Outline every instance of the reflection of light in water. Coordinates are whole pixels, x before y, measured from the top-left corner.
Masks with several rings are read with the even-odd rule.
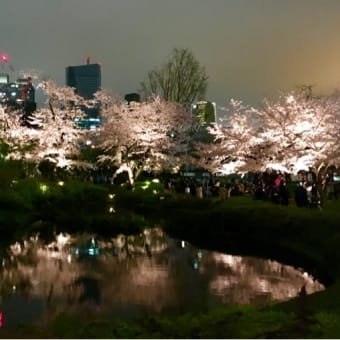
[[[112,300],[116,300],[120,304],[124,305],[133,303],[134,305],[147,306],[152,309],[158,311],[162,310],[166,306],[176,303],[174,288],[174,278],[170,274],[167,267],[153,265],[148,258],[140,258],[135,261],[139,264],[136,266],[131,266],[130,270],[124,272],[119,274],[124,278],[113,284],[112,288],[108,290],[107,294]]]
[[[242,258],[240,256],[236,256],[228,255],[224,254],[214,253],[214,257],[216,262],[220,262],[224,263],[233,268],[236,268],[242,262]]]
[[[15,256],[19,255],[22,251],[22,248],[19,242],[16,242],[16,243],[10,246],[10,250],[14,256]]]
[[[81,264],[76,261],[72,261],[72,255],[70,252],[70,245],[77,240],[66,234],[59,234],[54,241],[46,245],[42,244],[37,237],[26,240],[21,243],[17,242],[9,247],[11,255],[12,263],[17,262],[15,267],[10,268],[4,268],[1,274],[2,278],[0,283],[0,287],[11,282],[16,283],[24,280],[30,281],[31,295],[46,295],[46,292],[53,282],[53,294],[56,296],[64,294],[65,285],[73,281],[76,277],[82,273]],[[146,231],[142,237],[134,236],[127,237],[123,235],[118,236],[113,242],[100,242],[101,246],[111,248],[116,244],[127,257],[132,256],[134,253],[139,254],[145,254],[149,252],[156,253],[165,249],[164,234],[158,230],[153,231]],[[149,273],[144,271],[142,276],[138,276],[146,284],[153,276],[156,281],[163,276],[163,271],[152,273],[148,267]],[[91,237],[86,253],[89,255],[98,255],[99,253],[95,239]],[[106,255],[97,259],[101,263],[107,260]],[[80,249],[79,247],[74,250],[75,255],[80,254]],[[2,263],[4,267],[7,262],[3,258]],[[8,284],[12,288],[20,285]],[[29,254],[29,260],[27,260],[26,254]],[[155,242],[155,246],[151,245]]]
[[[92,234],[75,237],[65,234],[58,235],[52,243],[45,245],[36,237],[10,246],[10,257],[2,260],[3,266],[0,272],[0,298],[23,294],[29,298],[36,298],[54,305],[54,312],[79,308],[78,301],[84,294],[82,286],[74,286],[78,278],[85,277],[95,281],[101,294],[101,312],[115,309],[119,311],[127,306],[139,306],[150,310],[159,311],[175,306],[181,309],[189,308],[199,301],[208,305],[218,297],[220,305],[224,303],[262,303],[268,301],[284,300],[296,296],[304,284],[308,293],[324,288],[309,275],[274,261],[223,254],[195,249],[187,242],[182,249],[182,242],[170,239],[159,229],[146,229],[141,235],[129,236],[120,235],[110,240],[97,240]]]
[[[145,286],[154,284],[157,282],[158,284],[160,280],[163,281],[167,280],[169,275],[167,271],[163,267],[153,268],[149,265],[148,261],[143,261],[139,266],[138,268],[133,268],[131,271],[130,275],[133,279],[136,285],[139,286]]]
[[[298,295],[301,288],[305,285],[307,293],[310,293],[324,289],[323,285],[314,280],[314,278],[306,273],[302,273],[296,269],[290,266],[283,265],[275,261],[269,260],[262,260],[259,268],[253,258],[228,255],[221,254],[213,252],[208,260],[206,259],[206,266],[201,268],[202,272],[209,271],[209,267],[212,263],[219,264],[222,268],[229,269],[228,276],[224,275],[222,270],[222,275],[217,275],[210,283],[211,290],[222,296],[228,296],[227,291],[231,289],[237,289],[240,291],[252,291],[270,295],[272,301],[282,301]],[[235,297],[246,303],[251,303],[249,293],[242,296]],[[235,299],[228,302],[241,303]]]
[[[258,280],[258,287],[259,291],[264,292],[270,292],[270,286],[267,280],[263,279],[259,279],[261,280]]]
[[[61,234],[57,235],[57,239],[56,241],[58,246],[62,248],[70,241],[70,235],[64,235],[63,233],[59,233]]]

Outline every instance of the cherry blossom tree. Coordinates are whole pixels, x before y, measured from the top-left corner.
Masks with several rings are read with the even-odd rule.
[[[102,111],[103,125],[101,127],[97,145],[103,150],[103,154],[98,158],[99,163],[105,162],[109,162],[117,167],[113,177],[125,170],[128,174],[130,183],[133,184],[143,170],[156,172],[168,168],[172,168],[179,165],[181,157],[185,156],[188,152],[191,128],[195,125],[196,119],[192,114],[176,103],[163,101],[158,97],[151,97],[145,102],[140,103],[136,102],[127,103],[113,98],[102,92],[98,92],[95,96],[102,104]]]
[[[337,94],[319,97],[308,97],[294,93],[290,93],[281,96],[277,102],[264,101],[264,108],[257,112],[262,124],[263,129],[260,136],[269,147],[270,153],[270,159],[267,159],[267,166],[276,166],[281,167],[288,172],[295,173],[301,170],[312,171],[315,173],[319,190],[324,191],[323,180],[329,166],[340,164],[340,99]]]
[[[48,107],[39,109],[31,116],[23,120],[23,112],[19,109],[13,110],[7,107],[0,110],[1,115],[2,127],[0,134],[0,138],[11,147],[7,156],[8,158],[24,160],[38,164],[44,160],[50,161],[57,167],[63,168],[72,166],[78,162],[72,158],[79,150],[79,143],[82,137],[86,132],[78,127],[75,122],[75,117],[81,117],[84,113],[79,109],[79,105],[86,105],[83,99],[74,93],[74,89],[67,87],[60,87],[54,82],[50,80],[42,81],[38,86],[46,93]]]
[[[320,97],[307,97],[302,94],[288,93],[280,97],[276,102],[265,100],[262,108],[258,110],[248,108],[240,102],[232,101],[231,105],[230,114],[227,119],[227,124],[218,124],[208,129],[213,136],[215,141],[211,144],[198,144],[196,148],[200,156],[200,162],[214,172],[222,171],[226,173],[256,171],[264,171],[269,168],[295,174],[301,170],[312,171],[316,174],[319,191],[323,191],[325,187],[323,182],[328,166],[340,164],[340,99],[337,94]]]
[[[195,165],[206,169],[213,173],[222,172],[220,173],[229,174],[239,172],[247,172],[253,170],[257,170],[261,165],[256,154],[261,149],[255,150],[259,142],[257,135],[257,123],[254,109],[243,104],[241,101],[231,100],[229,107],[224,109],[226,112],[225,116],[221,118],[219,123],[208,126],[207,130],[212,136],[214,140],[210,143],[197,142],[195,146],[195,156],[193,160],[196,158]]]

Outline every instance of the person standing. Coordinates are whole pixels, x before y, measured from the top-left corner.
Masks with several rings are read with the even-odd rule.
[[[199,181],[196,186],[196,197],[202,199],[203,197],[203,188],[201,183]]]

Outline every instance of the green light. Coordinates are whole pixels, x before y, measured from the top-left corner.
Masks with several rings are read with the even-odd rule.
[[[43,192],[41,193],[45,193],[48,189],[48,186],[45,184],[41,183],[39,186],[39,189]]]
[[[145,190],[150,186],[151,182],[149,181],[145,181],[143,186],[140,187],[144,190]]]

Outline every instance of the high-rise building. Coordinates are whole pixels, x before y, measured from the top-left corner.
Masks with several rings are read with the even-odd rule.
[[[9,82],[9,74],[0,74],[0,103],[12,106],[18,108],[23,108],[26,113],[31,113],[36,110],[35,95],[35,89],[32,83],[32,77],[25,78],[21,78],[14,82]]]
[[[101,85],[101,68],[99,64],[84,64],[86,65],[72,66],[68,66],[66,69],[66,85],[75,88],[77,94],[81,95],[85,99],[92,99],[94,93],[100,89]]]
[[[9,75],[5,73],[0,73],[0,86],[3,85],[5,85],[9,83]]]
[[[127,103],[134,102],[140,102],[141,100],[140,95],[137,93],[129,93],[124,96],[125,101],[129,102]]]
[[[10,82],[9,74],[5,70],[7,67],[12,72],[14,71],[13,67],[9,63],[9,58],[7,54],[0,54],[0,62],[2,65],[2,71],[0,74],[0,104],[8,106],[15,109],[22,113],[22,122],[25,123],[26,121],[36,109],[35,94],[35,89],[33,85],[31,77],[16,79],[18,80],[14,82]]]
[[[201,125],[216,123],[216,105],[214,102],[206,101],[198,101],[197,103],[192,105],[192,112],[197,115],[198,118]]]
[[[75,66],[68,66],[65,73],[66,77],[66,85],[75,88],[75,92],[79,95],[85,99],[92,99],[95,92],[97,92],[101,87],[101,68],[99,64],[90,64],[90,60],[91,59],[87,58],[87,64],[83,65]],[[88,129],[94,129],[100,125],[99,110],[99,106],[97,106],[90,108],[84,106],[82,108],[86,115],[85,117],[77,119],[77,124],[82,127]]]

